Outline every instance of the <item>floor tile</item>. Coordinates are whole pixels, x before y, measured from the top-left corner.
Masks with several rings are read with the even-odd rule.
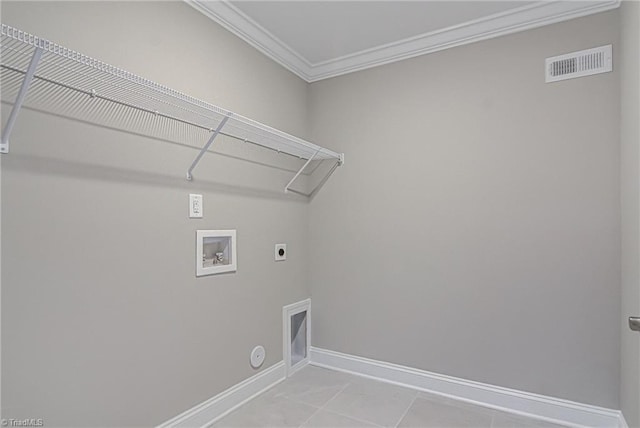
[[[292,401],[285,398],[280,398],[267,395],[263,395],[256,398],[225,417],[213,425],[215,428],[230,427],[298,427],[310,418],[319,408],[302,403]]]
[[[213,427],[242,427],[246,428],[265,427],[330,427],[334,428],[349,427],[381,427],[460,428],[464,427],[481,428],[563,428],[555,424],[500,411],[435,394],[421,392],[341,372],[311,366],[307,366],[270,390],[257,397],[217,422]]]
[[[311,417],[302,427],[305,428],[353,428],[360,427],[364,428],[375,427],[379,427],[376,425],[344,416],[324,410],[320,410]]]
[[[494,411],[492,426],[492,428],[564,428],[564,426],[536,419],[498,411]]]
[[[268,392],[267,394],[277,397],[283,397],[291,400],[308,404],[318,407],[322,407],[325,404],[349,384],[351,376],[339,372],[312,366],[307,366],[294,374],[289,378]]]
[[[387,427],[395,426],[417,396],[417,392],[410,389],[361,378],[357,382],[351,383],[341,392],[325,405],[324,409],[346,416]]]
[[[477,411],[463,406],[459,406],[441,403],[419,397],[414,402],[398,426],[403,427],[438,428],[442,427],[455,428],[469,427],[478,428],[490,428],[492,420],[492,415],[484,411]]]

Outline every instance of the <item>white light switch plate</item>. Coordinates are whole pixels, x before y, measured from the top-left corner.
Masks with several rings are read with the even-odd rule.
[[[189,218],[203,218],[203,196],[200,194],[189,194]]]

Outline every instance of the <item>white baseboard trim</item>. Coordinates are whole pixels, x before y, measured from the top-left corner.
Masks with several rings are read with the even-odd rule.
[[[621,411],[620,418],[620,428],[629,428],[629,426],[626,421],[622,412]]]
[[[201,427],[207,427],[219,419],[271,387],[285,379],[285,366],[284,361],[280,361],[269,368],[237,384],[217,395],[201,403],[160,425],[156,428]]]
[[[557,423],[578,427],[605,427],[626,428],[621,411],[579,403],[557,398],[490,385],[394,364],[312,347],[310,364],[331,369],[342,371],[453,398],[479,405]]]

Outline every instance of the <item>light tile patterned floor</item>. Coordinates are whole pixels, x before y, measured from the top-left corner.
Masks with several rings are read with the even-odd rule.
[[[457,428],[461,427],[484,428],[559,428],[562,426],[494,410],[439,396],[322,368],[307,366],[283,382],[242,406],[213,425],[215,428],[234,427],[375,427]]]

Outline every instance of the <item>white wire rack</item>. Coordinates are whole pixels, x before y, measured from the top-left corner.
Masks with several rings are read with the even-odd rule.
[[[335,165],[330,171],[329,175],[344,161],[344,155],[321,147],[258,122],[154,82],[2,23],[0,49],[3,84],[16,85],[17,93],[11,113],[3,130],[0,145],[0,152],[9,153],[9,138],[19,112],[32,82],[44,83],[75,93],[71,100],[81,97],[91,102],[112,104],[114,108],[123,109],[130,115],[146,115],[159,120],[169,120],[210,133],[206,142],[187,171],[187,179],[192,180],[192,172],[218,135],[225,135],[279,152],[308,160],[285,187],[285,191],[295,191],[290,187],[312,160],[336,160]],[[43,97],[47,96],[46,90],[42,89]]]

